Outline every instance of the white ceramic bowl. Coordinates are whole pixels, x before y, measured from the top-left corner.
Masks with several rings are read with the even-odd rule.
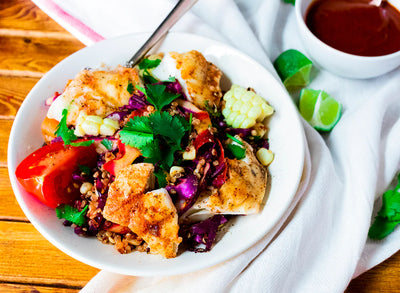
[[[207,59],[217,65],[231,82],[254,88],[259,94],[266,98],[276,110],[270,122],[270,148],[275,154],[275,161],[269,166],[270,186],[265,205],[259,215],[240,217],[209,253],[184,252],[173,259],[164,259],[160,256],[137,252],[125,255],[120,254],[110,245],[103,244],[94,237],[90,238],[78,237],[70,227],[63,227],[62,221],[57,218],[54,210],[45,206],[24,190],[18,182],[14,174],[17,165],[30,153],[41,146],[43,142],[40,126],[47,112],[43,102],[57,91],[62,91],[68,79],[72,78],[82,69],[86,67],[97,68],[103,63],[112,66],[125,63],[147,38],[149,34],[130,35],[104,41],[79,51],[64,60],[48,72],[35,86],[24,101],[17,115],[11,131],[8,150],[8,161],[10,178],[15,195],[22,209],[31,222],[45,238],[67,254],[89,265],[117,273],[132,275],[169,275],[190,272],[211,266],[233,257],[251,246],[272,229],[282,217],[292,201],[301,177],[304,158],[304,136],[297,110],[281,83],[276,80],[271,73],[251,59],[240,52],[221,43],[193,35],[171,33],[167,37],[158,51],[174,51],[183,52],[195,49],[203,53]]]
[[[376,77],[384,74],[396,68],[400,65],[400,51],[386,55],[374,57],[367,57],[354,55],[342,52],[329,46],[318,39],[309,29],[305,23],[305,15],[310,4],[314,0],[296,0],[295,9],[297,25],[302,43],[312,60],[325,69],[337,75],[349,78],[362,79]],[[390,0],[389,2],[398,9],[400,9],[400,0]]]

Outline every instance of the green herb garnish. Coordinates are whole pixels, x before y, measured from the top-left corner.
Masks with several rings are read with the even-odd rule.
[[[245,157],[246,149],[237,145],[232,144],[228,144],[227,147],[228,153],[233,157],[240,160],[241,159],[243,159]]]
[[[243,142],[233,136],[229,134],[226,134],[226,136],[234,141],[239,144],[243,146],[244,145]]]
[[[134,91],[134,85],[130,82],[129,82],[127,87],[127,91],[130,92],[128,93],[132,95]]]
[[[393,190],[389,190],[384,193],[382,197],[382,206],[369,230],[368,234],[369,238],[379,240],[384,238],[391,233],[400,222],[400,173],[397,178],[398,182],[396,186]]]
[[[83,146],[87,146],[85,147],[89,146],[94,143],[94,140],[89,140],[87,141],[76,142],[72,142],[69,144],[76,147]]]
[[[85,215],[88,208],[88,205],[81,211],[69,205],[61,205],[56,208],[56,214],[59,219],[64,219],[69,221],[79,226],[85,225],[86,221]]]
[[[147,88],[145,92],[145,94],[147,97],[147,101],[154,105],[157,110],[161,111],[163,107],[164,107],[180,96],[180,94],[174,94],[167,91],[166,90],[166,86],[162,84],[147,84]]]
[[[105,138],[105,140],[104,138],[101,142],[102,145],[106,147],[106,149],[110,151],[111,150],[112,150],[113,145],[112,141],[109,141],[111,140]]]
[[[61,137],[64,142],[65,145],[68,145],[72,143],[70,142],[77,139],[77,136],[75,135],[73,130],[68,128],[67,123],[67,119],[68,111],[67,109],[63,109],[62,113],[62,117],[59,123],[55,132],[55,134],[57,137]]]
[[[155,170],[154,174],[157,179],[159,187],[162,188],[164,188],[168,183],[166,177],[167,177],[167,173],[164,170],[160,169],[156,171]]]
[[[143,76],[144,82],[147,84],[151,84],[156,83],[159,81],[153,77],[149,70],[150,69],[157,67],[160,64],[161,60],[162,59],[149,60],[151,59],[143,59],[138,65],[140,70],[143,70]]]
[[[295,5],[295,1],[297,0],[283,0],[284,2],[290,4]]]
[[[78,164],[79,170],[83,173],[87,175],[90,175],[91,174],[91,170],[90,167],[83,165]]]
[[[190,127],[189,123],[183,118],[179,116],[172,116],[165,112],[156,112],[146,116],[137,116],[130,120],[120,132],[120,138],[122,142],[130,146],[138,148],[144,157],[146,162],[154,163],[160,163],[163,169],[167,169],[172,166],[175,151],[181,150],[181,143],[184,136],[188,131]]]

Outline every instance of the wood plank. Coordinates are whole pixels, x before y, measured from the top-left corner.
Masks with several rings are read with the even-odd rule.
[[[46,293],[55,292],[55,291],[59,293],[76,293],[80,291],[80,289],[68,288],[62,288],[56,287],[58,288],[36,285],[14,284],[12,284],[0,283],[0,293],[7,293],[11,292],[18,293]]]
[[[2,255],[0,265],[0,282],[7,283],[35,284],[65,287],[83,287],[99,270],[84,264],[68,256],[56,248],[49,242],[29,223],[20,223],[4,221],[0,221],[0,250]]]
[[[25,0],[9,0],[5,1],[0,1],[0,27],[3,28],[20,29],[27,30],[50,31],[65,31],[60,25],[55,22],[32,2]]]
[[[27,77],[3,76],[0,75],[0,118],[5,119],[14,119],[17,112],[21,104],[27,95],[33,87],[39,80],[39,78]]]
[[[12,126],[13,120],[7,120],[1,119],[0,122],[0,167],[4,167],[7,166],[7,153],[8,143],[10,132]]]
[[[21,209],[16,199],[12,190],[10,180],[9,181],[8,169],[3,167],[4,168],[0,168],[0,196],[1,200],[0,211],[0,220],[28,221],[28,220]]]
[[[85,46],[77,40],[71,39],[45,38],[25,36],[27,37],[0,36],[0,64],[0,69],[4,75],[4,71],[16,71],[45,73],[62,60],[73,53]]]
[[[361,275],[357,279],[352,280],[345,292],[348,293],[363,293],[374,292],[391,293],[400,292],[400,251],[382,263]]]

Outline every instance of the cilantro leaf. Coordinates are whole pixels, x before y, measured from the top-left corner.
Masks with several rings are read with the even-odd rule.
[[[81,211],[69,205],[61,205],[56,208],[56,214],[59,219],[65,219],[79,226],[85,225],[86,221],[85,215],[88,208],[88,205]]]
[[[143,79],[146,84],[153,84],[159,82],[159,80],[158,80],[151,75],[146,69],[143,74]]]
[[[233,144],[228,144],[227,147],[227,149],[231,156],[239,160],[244,158],[245,157],[246,149],[237,145]]]
[[[147,84],[147,88],[146,92],[147,96],[147,100],[152,104],[154,105],[157,110],[161,111],[163,107],[164,107],[180,96],[180,94],[176,94],[166,91],[166,86],[162,84]]]
[[[400,223],[398,222],[391,222],[386,219],[382,217],[378,216],[379,217],[376,217],[374,222],[371,226],[368,233],[369,238],[377,240],[380,240],[384,238],[394,231],[395,227]]]
[[[184,118],[177,115],[173,116],[166,112],[155,112],[146,117],[147,116],[137,116],[130,120],[120,132],[120,138],[122,142],[131,146],[139,149],[145,159],[144,161],[155,164],[159,163],[163,169],[167,169],[173,164],[175,151],[181,150],[181,143],[182,139],[188,131],[190,127],[190,125]]]
[[[181,144],[181,141],[186,132],[189,128],[189,125],[185,119],[179,116],[172,116],[168,114],[170,113],[164,112],[156,112],[151,116],[153,123],[153,128],[154,132],[165,137],[169,141],[174,144],[179,145]]]
[[[146,58],[142,60],[138,65],[141,70],[154,68],[158,66],[161,63],[161,59],[159,59],[151,60]]]
[[[120,138],[122,142],[131,146],[141,149],[148,144],[153,141],[154,137],[152,128],[151,127],[151,123],[149,117],[143,116],[137,116],[128,121],[126,125],[120,132]]]
[[[94,143],[94,140],[90,140],[86,141],[76,142],[73,142],[69,143],[73,146],[77,147],[82,146],[87,146],[85,147],[89,146]]]
[[[155,177],[157,178],[158,184],[160,188],[164,188],[168,183],[166,177],[167,177],[167,173],[163,170],[162,169],[158,169],[158,170],[154,172]]]
[[[101,142],[101,144],[105,146],[107,150],[110,150],[108,151],[112,150],[113,145],[112,141],[109,141],[111,140],[105,138],[105,140],[104,138]]]
[[[83,165],[78,164],[79,170],[83,173],[87,175],[90,175],[91,174],[91,170],[90,167]]]
[[[132,95],[134,91],[134,87],[132,83],[130,81],[127,86],[127,91],[130,92],[128,93]]]
[[[283,0],[284,2],[290,4],[295,5],[295,1],[297,0]]]
[[[72,143],[70,142],[77,139],[77,136],[75,135],[73,130],[68,128],[67,123],[67,119],[68,111],[67,109],[63,109],[62,113],[62,117],[59,123],[55,132],[55,134],[57,137],[61,137],[64,142],[65,145],[68,145]]]
[[[388,235],[394,230],[396,226],[400,224],[400,175],[399,173],[397,186],[392,190],[388,190],[383,194],[382,199],[382,205],[374,221],[369,230],[368,236],[372,239],[382,239]]]

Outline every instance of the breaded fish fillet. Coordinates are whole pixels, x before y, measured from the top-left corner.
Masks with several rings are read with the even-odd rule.
[[[117,111],[119,107],[127,105],[131,96],[127,89],[129,83],[135,85],[141,83],[136,69],[119,66],[112,71],[96,70],[89,70],[85,69],[79,72],[74,79],[69,82],[64,91],[51,105],[46,117],[60,121],[62,116],[62,109],[69,108],[67,120],[67,125],[76,125],[76,121],[80,113],[88,115],[95,115],[103,118],[112,112]]]
[[[219,107],[222,96],[220,85],[220,81],[222,73],[215,65],[207,61],[203,55],[197,51],[193,50],[185,53],[170,52],[165,54],[161,62],[156,68],[151,71],[153,75],[162,80],[166,80],[171,76],[175,77],[180,83],[188,100],[202,110],[206,110],[206,101],[208,101],[209,106],[215,106]]]
[[[153,173],[154,169],[153,165],[145,163],[131,165],[118,172],[114,181],[110,186],[106,203],[103,212],[104,217],[110,221],[128,227],[148,244],[151,254],[159,254],[167,258],[172,258],[176,256],[178,245],[182,240],[178,235],[179,228],[177,211],[166,189],[162,188],[157,190],[146,192],[153,183],[154,179]]]

